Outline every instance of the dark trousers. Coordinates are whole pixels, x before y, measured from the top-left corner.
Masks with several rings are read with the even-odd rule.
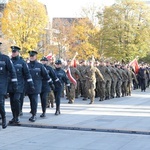
[[[57,89],[57,91],[54,91],[55,100],[56,104],[56,107],[59,107],[60,105],[60,101],[63,88],[59,87],[61,88]]]
[[[0,95],[0,113],[2,118],[5,118],[6,113],[5,112],[5,104],[4,95]]]
[[[140,79],[141,85],[141,91],[145,91],[146,89],[146,83],[145,79]]]
[[[42,92],[40,95],[41,100],[42,112],[45,113],[46,111],[47,101],[47,97],[49,92]]]
[[[10,99],[11,110],[14,118],[18,117],[20,113],[20,101],[21,93],[9,93]]]
[[[29,94],[28,96],[30,101],[31,113],[31,114],[35,116],[37,112],[38,100],[38,94]]]
[[[25,94],[26,93],[21,93],[20,100],[20,111],[22,112],[23,105]]]

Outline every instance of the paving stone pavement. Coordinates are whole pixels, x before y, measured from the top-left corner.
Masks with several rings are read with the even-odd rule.
[[[30,113],[29,101],[26,96],[23,109],[23,116],[19,118],[21,122],[19,127],[13,126],[9,126],[4,130],[0,128],[0,150],[27,149],[46,149],[57,150],[61,149],[70,150],[132,150],[149,150],[150,148],[150,88],[145,92],[141,92],[138,90],[133,91],[132,96],[128,97],[117,98],[101,102],[96,97],[94,105],[88,105],[89,101],[84,101],[80,98],[76,99],[74,104],[68,104],[68,100],[62,97],[61,110],[61,115],[57,116],[54,116],[55,108],[48,108],[46,118],[43,119],[39,117],[41,112],[40,100],[38,106],[37,121],[33,123],[29,122],[28,120],[31,115]],[[9,99],[7,99],[6,102],[7,122],[11,119],[12,115],[10,110]]]

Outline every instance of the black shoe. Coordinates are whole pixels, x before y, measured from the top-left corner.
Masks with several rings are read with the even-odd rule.
[[[20,123],[20,122],[19,118],[15,118],[15,122],[13,123],[18,124]]]
[[[2,121],[2,128],[5,129],[7,127],[6,118],[3,118]]]
[[[9,122],[9,124],[14,124],[15,122],[15,118],[12,118]]]
[[[55,114],[55,115],[59,115],[60,113],[60,111],[56,111]]]
[[[70,104],[71,104],[75,103],[72,101],[67,102]]]
[[[39,116],[43,118],[44,117],[46,117],[45,113],[43,113]]]
[[[54,108],[54,104],[51,104],[51,108]]]
[[[36,116],[33,116],[29,118],[29,121],[34,122],[36,121]]]
[[[104,101],[104,99],[102,98],[100,98],[99,101]]]
[[[81,99],[84,101],[85,101],[88,99],[86,98]]]
[[[46,108],[50,108],[49,104]]]
[[[118,95],[117,98],[120,98],[122,96]]]
[[[111,96],[112,100],[114,97],[115,96]]]

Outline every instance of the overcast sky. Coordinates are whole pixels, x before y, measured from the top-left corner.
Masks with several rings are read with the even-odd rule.
[[[100,6],[107,5],[111,5],[113,4],[115,0],[39,0],[39,1],[44,3],[45,4],[46,4],[48,10],[49,16],[50,18],[57,17],[80,17],[81,11],[83,7],[87,7],[87,8],[92,5],[96,5]]]

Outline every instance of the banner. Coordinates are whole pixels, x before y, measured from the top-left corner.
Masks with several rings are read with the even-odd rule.
[[[45,57],[49,60],[52,59],[52,53],[50,53]]]
[[[75,68],[77,67],[77,64],[75,59],[71,62],[71,66]]]
[[[139,69],[138,61],[135,59],[129,63],[129,66],[132,66],[136,74],[138,73]]]
[[[76,81],[71,74],[70,68],[68,68],[67,71],[67,75],[71,83],[72,83],[76,86],[75,87],[77,86],[77,82]]]

